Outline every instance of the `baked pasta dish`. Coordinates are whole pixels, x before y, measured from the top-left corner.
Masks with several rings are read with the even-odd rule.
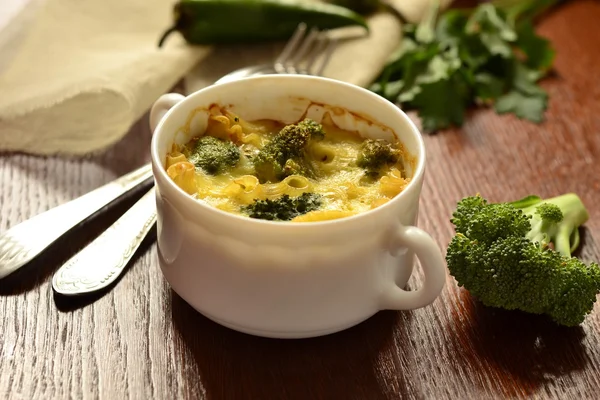
[[[403,191],[410,181],[405,166],[410,157],[400,142],[391,142],[381,139],[365,139],[355,132],[340,129],[326,116],[320,124],[308,118],[287,126],[275,120],[246,121],[226,110],[214,105],[210,110],[206,132],[182,145],[174,145],[166,158],[166,172],[176,185],[199,201],[221,210],[246,217],[274,221],[309,222],[337,219],[362,213],[382,205]]]

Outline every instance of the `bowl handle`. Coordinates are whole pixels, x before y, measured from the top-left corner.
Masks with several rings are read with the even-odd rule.
[[[422,287],[415,291],[407,291],[399,287],[393,282],[382,291],[381,309],[406,310],[420,308],[432,303],[440,294],[444,286],[446,278],[444,259],[439,248],[431,236],[421,229],[413,226],[400,226],[396,234],[395,241],[398,246],[407,248],[413,251],[419,260],[424,273],[425,280]]]
[[[186,97],[182,95],[177,93],[169,93],[161,96],[157,100],[151,107],[149,120],[150,122],[150,128],[153,133],[156,128],[167,112],[175,105],[181,101]]]

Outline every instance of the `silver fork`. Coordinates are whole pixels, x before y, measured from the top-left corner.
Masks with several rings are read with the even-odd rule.
[[[295,74],[322,75],[324,69],[328,63],[333,52],[337,44],[337,39],[329,37],[325,32],[320,31],[314,27],[307,32],[308,28],[306,24],[302,23],[298,27],[274,62],[270,64],[265,64],[247,67],[234,71],[219,79],[215,84],[233,81],[245,77],[272,74]],[[320,55],[323,56],[319,64],[318,60]]]
[[[321,75],[324,69],[328,63],[337,42],[328,36],[323,34],[314,27],[305,37],[306,25],[302,23],[284,48],[279,56],[275,61],[274,68],[277,73]],[[319,67],[315,65],[319,55],[323,53],[324,57]],[[301,62],[305,60],[305,65]]]
[[[116,204],[118,199],[132,190],[149,190],[154,184],[151,166],[148,164],[84,195],[33,217],[17,225],[0,235],[0,280],[31,261],[61,237],[93,215],[107,210]],[[154,188],[152,188],[129,210],[110,227],[81,251],[66,262],[53,277],[53,287],[56,292],[68,295],[87,293],[101,289],[111,284],[122,271],[156,221],[156,213],[154,201]],[[321,75],[335,48],[336,42],[315,28],[308,30],[305,24],[301,23],[273,64],[248,67],[230,73],[218,80],[215,84],[251,76],[277,73]],[[315,61],[323,55],[320,65]]]

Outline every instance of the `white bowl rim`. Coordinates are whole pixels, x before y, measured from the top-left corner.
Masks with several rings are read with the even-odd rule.
[[[407,192],[412,191],[417,183],[425,174],[426,152],[423,136],[415,124],[401,108],[377,94],[369,90],[353,84],[325,77],[305,75],[281,74],[282,75],[273,74],[250,77],[208,86],[191,93],[167,111],[154,130],[151,142],[151,160],[154,167],[171,188],[181,196],[183,202],[192,207],[199,207],[210,213],[238,220],[243,223],[254,224],[262,224],[267,226],[274,227],[302,229],[301,227],[314,227],[336,225],[369,218],[374,215],[381,212],[399,202],[405,197]],[[206,91],[218,90],[222,86],[235,86],[247,81],[261,81],[261,80],[278,82],[283,85],[286,80],[304,80],[319,84],[323,82],[346,87],[357,92],[361,95],[369,97],[394,112],[398,113],[407,123],[416,139],[418,147],[421,153],[417,160],[417,166],[410,181],[403,191],[385,203],[375,208],[349,216],[335,219],[302,223],[287,221],[275,221],[251,218],[246,216],[239,215],[218,209],[195,199],[178,186],[167,174],[158,151],[158,136],[155,132],[160,132],[167,119],[172,114],[185,103],[192,103],[196,97],[205,95]],[[360,110],[350,110],[356,112]]]

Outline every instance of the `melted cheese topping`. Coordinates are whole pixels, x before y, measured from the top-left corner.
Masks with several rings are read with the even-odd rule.
[[[276,199],[285,194],[294,197],[306,192],[322,194],[320,209],[294,218],[292,222],[309,222],[340,218],[361,213],[382,205],[401,192],[410,183],[410,177],[406,176],[403,162],[408,155],[398,143],[401,156],[395,165],[385,167],[376,179],[367,178],[363,169],[355,165],[363,139],[357,133],[346,131],[326,122],[322,124],[325,134],[325,139],[311,142],[306,149],[306,155],[316,173],[317,178],[311,179],[298,175],[291,175],[279,182],[260,183],[255,174],[251,158],[284,127],[280,122],[264,120],[248,122],[215,107],[211,111],[207,130],[204,134],[231,141],[240,149],[241,155],[239,162],[228,170],[214,176],[194,166],[188,159],[195,139],[180,148],[176,145],[167,156],[166,168],[168,174],[178,186],[197,199],[211,206],[234,214],[243,215],[242,207],[251,204],[256,200]]]

